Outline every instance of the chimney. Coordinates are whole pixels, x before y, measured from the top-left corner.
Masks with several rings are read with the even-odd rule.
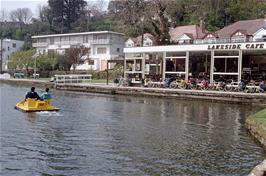
[[[202,19],[200,21],[200,28],[202,31],[202,33],[205,33],[205,25]]]

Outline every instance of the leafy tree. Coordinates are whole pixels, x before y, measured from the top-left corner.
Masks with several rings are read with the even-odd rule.
[[[83,15],[84,15],[84,10],[87,3],[83,0],[49,0],[48,3],[51,16],[49,21],[50,24],[53,28],[54,32],[59,33],[67,32],[71,31],[72,28],[74,23]]]
[[[49,52],[48,54],[44,54],[40,55],[37,59],[37,68],[38,68],[42,71],[50,71],[55,70],[59,68],[59,63],[60,55],[54,52]]]
[[[110,13],[114,13],[113,14],[114,19],[120,17],[120,19],[123,23],[126,29],[131,29],[127,32],[130,36],[134,36],[145,33],[145,31],[149,32],[153,34],[158,44],[165,44],[169,43],[170,39],[169,32],[169,27],[170,15],[168,15],[167,10],[170,5],[175,0],[165,0],[167,1],[161,0],[126,0],[124,1],[111,1],[109,8]]]
[[[34,67],[34,61],[33,57],[36,52],[35,50],[27,50],[29,51],[25,51],[17,52],[11,55],[10,62],[9,60],[8,67],[9,69],[14,70],[18,69],[21,70],[25,70],[26,72],[26,74],[28,77],[29,69]]]

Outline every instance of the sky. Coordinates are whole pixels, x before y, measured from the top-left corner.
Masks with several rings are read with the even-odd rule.
[[[38,14],[38,6],[41,5],[46,5],[48,0],[0,0],[0,9],[3,10],[8,13],[9,12],[18,8],[22,8],[26,7],[30,8],[34,15],[34,16]]]
[[[41,5],[47,5],[48,0],[0,0],[0,10],[3,10],[8,13],[9,12],[18,8],[23,8],[25,7],[30,8],[35,17],[37,16],[38,12],[38,6]],[[89,1],[98,1],[96,0],[86,0]],[[107,2],[110,0],[106,0]]]

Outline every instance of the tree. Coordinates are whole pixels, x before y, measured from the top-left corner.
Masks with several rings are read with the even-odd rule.
[[[74,23],[79,20],[79,18],[83,16],[85,11],[86,1],[82,0],[49,0],[48,3],[52,20],[48,21],[53,28],[54,32],[59,33],[69,32],[72,30],[73,26]]]
[[[64,62],[67,66],[67,67],[69,71],[71,67],[73,67],[73,71],[75,72],[76,66],[80,64],[84,63],[85,59],[87,59],[87,55],[88,56],[90,52],[90,48],[87,48],[83,46],[79,46],[81,47],[77,47],[71,48],[67,50],[64,58]]]
[[[112,17],[113,20],[115,21],[119,20],[121,22],[117,22],[117,26],[119,26],[118,30],[125,32],[127,36],[135,36],[133,37],[140,35],[145,24],[142,19],[147,15],[145,10],[146,10],[147,1],[145,0],[112,0],[109,4],[108,8],[109,12]],[[147,20],[147,18],[144,19]]]
[[[30,9],[28,8],[19,8],[10,12],[10,18],[12,21],[16,21],[21,22],[28,23],[30,22],[33,15]]]
[[[155,38],[156,42],[160,45],[169,44],[170,42],[169,30],[170,24],[170,20],[169,16],[167,12],[167,6],[171,6],[170,5],[169,3],[172,1],[155,0],[150,2],[150,6],[153,7],[151,11],[151,14],[148,19],[152,25],[153,26],[153,30],[151,30],[151,32]]]
[[[29,69],[34,67],[34,62],[33,55],[37,52],[34,50],[27,50],[29,51],[25,51],[17,52],[11,55],[11,58],[9,62],[8,63],[8,68],[12,70],[17,70],[17,69],[21,70],[25,70],[26,72],[27,77],[29,73]]]
[[[2,22],[6,20],[7,18],[7,14],[5,10],[3,9],[1,9],[0,12],[0,22]]]
[[[169,22],[171,21],[170,16],[167,12],[168,7],[172,6],[174,1],[175,0],[127,0],[123,1],[119,0],[115,1],[114,0],[110,2],[108,9],[110,13],[113,13],[113,17],[116,18],[120,17],[120,19],[126,27],[125,28],[131,30],[126,33],[130,36],[136,36],[144,33],[145,32],[149,32],[153,34],[157,43],[160,44],[168,44],[170,41],[169,30],[170,24]]]
[[[42,71],[50,71],[55,70],[59,68],[59,61],[60,55],[54,52],[48,52],[50,53],[39,55],[41,56],[38,56],[37,60],[38,60],[37,64],[37,68],[38,68]]]

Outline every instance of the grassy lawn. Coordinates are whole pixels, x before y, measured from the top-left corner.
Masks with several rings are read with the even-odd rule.
[[[33,80],[37,80],[50,81],[51,78],[35,78],[37,79],[32,78],[28,78],[26,79]]]
[[[265,109],[261,111],[260,111],[257,113],[251,116],[251,118],[254,118],[259,122],[265,125],[266,127],[266,109]]]
[[[93,79],[92,78],[91,83],[106,83],[106,79]],[[110,81],[109,80],[109,82],[110,82]]]

